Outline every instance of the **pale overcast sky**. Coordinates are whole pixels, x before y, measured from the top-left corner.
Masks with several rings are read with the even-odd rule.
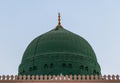
[[[93,48],[96,54],[99,63],[101,67],[101,70],[102,74],[120,74],[120,21],[120,0],[0,0],[0,75],[6,74],[13,75],[11,74],[16,75],[18,72],[18,67],[21,62],[22,57],[25,50],[29,43],[36,37],[56,27],[57,23],[57,16],[58,12],[61,12],[61,20],[63,27],[70,31],[71,31],[85,38],[90,44]]]

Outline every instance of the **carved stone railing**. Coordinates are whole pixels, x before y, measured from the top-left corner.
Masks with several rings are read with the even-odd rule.
[[[46,83],[51,82],[59,82],[57,83],[61,82],[65,82],[63,81],[67,82],[71,82],[70,81],[74,83],[77,82],[81,81],[81,83],[85,82],[83,83],[88,83],[92,81],[92,83],[95,82],[93,83],[100,82],[108,83],[108,81],[113,83],[118,82],[116,83],[120,83],[120,76],[118,75],[105,75],[101,76],[100,74],[100,76],[96,75],[90,75],[92,76],[86,75],[87,76],[83,75],[82,76],[80,75],[68,75],[70,76],[66,75],[67,76],[59,75],[61,76],[57,75],[58,76],[52,75],[44,75],[44,76],[42,75],[38,76],[40,75],[33,76],[35,75],[31,76],[30,75],[26,76],[26,75],[21,76],[23,75],[16,76],[18,75],[12,76],[14,75],[6,75],[8,76],[3,75],[1,76],[0,77],[0,83],[4,83],[2,82],[6,83],[10,83],[8,82],[15,83],[21,82],[24,83],[28,82],[31,83],[37,83],[39,82],[37,81]]]
[[[49,75],[48,76],[46,75],[43,76],[43,75],[38,76],[40,75],[33,76],[35,75],[32,76],[28,75],[29,76],[23,75],[24,76],[20,75],[21,76],[14,75],[16,76],[11,75],[10,77],[10,75],[4,76],[6,75],[2,75],[1,77],[0,75],[0,80],[43,80],[41,81],[46,80],[44,81],[49,80],[53,80],[51,81],[56,80],[120,80],[120,76],[118,75],[105,75],[103,76],[99,75],[101,76],[95,75],[96,76],[92,75],[91,76],[87,75],[86,76],[84,75],[80,76],[82,75],[70,75],[68,76],[69,75],[63,76],[56,75],[58,76],[52,75],[53,76]]]

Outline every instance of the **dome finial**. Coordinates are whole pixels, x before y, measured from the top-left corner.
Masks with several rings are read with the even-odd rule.
[[[58,14],[58,26],[61,26],[61,22],[59,21],[61,21],[60,16],[60,11]]]

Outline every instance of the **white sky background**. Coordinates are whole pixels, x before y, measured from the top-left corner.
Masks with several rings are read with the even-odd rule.
[[[22,56],[26,48],[31,41],[36,37],[56,27],[57,23],[57,16],[58,12],[61,12],[61,21],[64,28],[78,34],[86,39],[90,44],[93,48],[96,54],[99,63],[101,67],[101,70],[102,74],[120,74],[120,21],[120,0],[0,0],[0,75],[6,74],[13,75],[11,74],[16,75],[18,72],[18,67],[21,62]]]

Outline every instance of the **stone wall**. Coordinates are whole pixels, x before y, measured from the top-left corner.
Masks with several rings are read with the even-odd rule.
[[[60,75],[61,76],[57,75],[59,76],[52,75],[54,76],[49,75],[48,77],[47,75],[41,76],[43,75],[39,76],[38,75],[34,76],[29,76],[31,75],[25,76],[25,75],[23,76],[19,75],[21,76],[14,75],[16,76],[10,75],[12,76],[6,75],[8,76],[2,75],[4,76],[0,76],[0,83],[62,83],[60,82],[67,83],[69,82],[74,83],[99,83],[97,82],[102,83],[110,83],[108,82],[113,83],[120,83],[120,76],[118,75],[107,75],[101,76],[95,75],[96,76],[91,75],[91,76],[86,75],[88,76],[82,75],[83,76],[77,75],[72,75],[68,76],[67,74],[66,76]]]

